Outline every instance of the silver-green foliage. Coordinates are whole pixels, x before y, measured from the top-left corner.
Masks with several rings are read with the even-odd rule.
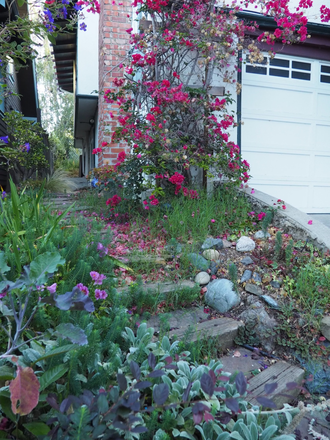
[[[140,326],[135,334],[129,327],[121,334],[130,345],[126,353],[120,352],[122,365],[118,373],[119,386],[117,398],[120,401],[120,391],[124,394],[140,390],[138,398],[140,402],[153,400],[152,413],[158,412],[159,428],[154,430],[154,439],[185,438],[194,440],[201,437],[205,440],[224,440],[228,439],[247,440],[290,440],[295,437],[281,434],[282,429],[292,421],[291,413],[299,412],[286,404],[282,412],[272,411],[259,413],[259,407],[251,407],[244,399],[246,391],[246,382],[242,373],[233,378],[229,373],[223,373],[220,361],[212,360],[208,366],[190,362],[190,352],[178,353],[178,342],[170,343],[166,335],[161,342],[153,342],[153,330],[144,323]],[[141,431],[134,434],[127,428],[130,422],[126,419],[126,428],[119,432],[127,439],[139,438],[142,428],[153,422],[153,428],[156,420],[148,415],[148,410],[144,411],[142,405],[139,411],[134,412],[141,422]],[[168,418],[169,411],[172,415],[172,427],[165,431],[162,419]],[[114,425],[124,428],[125,420],[122,425]]]

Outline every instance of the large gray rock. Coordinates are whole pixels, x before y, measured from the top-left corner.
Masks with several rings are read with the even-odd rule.
[[[204,250],[213,248],[218,250],[223,248],[224,247],[222,239],[217,239],[210,237],[206,239],[202,245],[202,249]]]
[[[243,321],[250,331],[253,329],[255,331],[255,335],[259,340],[262,346],[267,352],[271,353],[275,347],[276,335],[275,330],[274,330],[277,325],[276,320],[270,317],[266,311],[264,307],[260,301],[256,301],[251,304],[248,309],[239,315],[239,318]]]
[[[232,308],[239,304],[240,300],[239,296],[235,290],[232,282],[226,279],[217,279],[209,283],[205,296],[205,300],[206,304],[213,308],[221,313],[225,313]]]
[[[190,261],[193,266],[200,270],[205,271],[209,268],[209,263],[205,258],[198,254],[194,253],[189,253],[187,256],[188,260]]]
[[[320,326],[320,330],[324,337],[329,341],[330,341],[330,316],[325,316],[321,321]]]
[[[242,236],[237,242],[236,246],[236,250],[240,252],[246,252],[251,251],[255,249],[255,242],[250,238],[246,236]]]
[[[202,271],[197,274],[195,278],[195,283],[199,284],[200,285],[204,285],[209,283],[210,281],[210,275],[206,272]]]

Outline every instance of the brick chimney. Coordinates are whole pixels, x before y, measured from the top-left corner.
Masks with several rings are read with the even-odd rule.
[[[99,92],[115,88],[112,82],[114,78],[122,78],[125,70],[119,65],[122,63],[130,48],[129,40],[130,35],[125,31],[132,27],[132,6],[131,0],[105,0],[100,2],[101,6],[99,21]],[[117,125],[118,109],[118,104],[107,104],[102,96],[100,96],[98,110],[98,146],[101,147],[103,141],[108,142],[108,147],[102,147],[103,153],[99,154],[99,166],[117,163],[118,152],[129,150],[127,144],[123,143],[110,143],[112,133]],[[110,112],[113,114],[114,118],[110,118]]]

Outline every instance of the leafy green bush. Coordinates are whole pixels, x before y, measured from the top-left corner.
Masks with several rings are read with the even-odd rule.
[[[5,201],[1,202],[0,223],[0,243],[3,247],[8,258],[12,268],[11,279],[21,273],[23,265],[31,262],[40,252],[44,252],[49,245],[54,249],[50,240],[59,224],[71,207],[61,214],[54,216],[49,206],[44,206],[42,202],[43,196],[43,185],[36,194],[29,195],[24,189],[19,195],[12,180],[10,180],[10,196]]]
[[[46,147],[43,141],[43,129],[38,123],[25,119],[22,114],[16,111],[5,113],[4,121],[7,125],[7,129],[9,136],[9,142],[7,146],[1,148],[1,154],[5,157],[6,161],[3,165],[13,172],[16,182],[24,182],[32,176],[36,172],[48,166],[45,154]]]
[[[296,278],[295,287],[292,293],[301,303],[307,310],[326,307],[329,303],[330,287],[330,270],[329,265],[324,265],[311,261],[296,271]]]

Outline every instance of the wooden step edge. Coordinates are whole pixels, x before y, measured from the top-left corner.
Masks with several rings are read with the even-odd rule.
[[[246,398],[247,401],[253,405],[261,406],[256,399],[256,397],[264,396],[274,401],[278,408],[282,408],[284,403],[289,403],[297,397],[301,390],[300,387],[304,378],[305,372],[302,368],[292,365],[284,361],[279,361],[275,364],[274,364],[249,380],[249,385],[248,390],[249,394]],[[275,381],[277,383],[277,387],[273,394],[266,395],[264,389],[266,384],[274,383]],[[288,390],[286,386],[288,382],[293,382],[297,383],[297,388]]]

